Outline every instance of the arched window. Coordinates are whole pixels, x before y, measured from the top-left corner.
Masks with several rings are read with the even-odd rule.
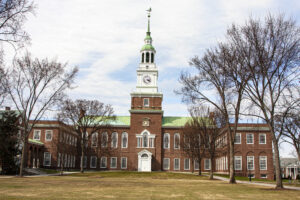
[[[127,148],[128,146],[128,134],[125,132],[123,132],[122,135],[122,146],[121,144],[122,148]]]
[[[108,137],[107,132],[103,132],[101,135],[101,147],[107,147],[108,139]]]
[[[142,63],[144,63],[144,53],[142,53]]]
[[[111,138],[111,147],[113,148],[117,148],[118,140],[118,133],[117,132],[113,132]]]
[[[154,63],[154,53],[151,53],[151,63]]]
[[[164,136],[163,140],[164,148],[165,149],[169,149],[170,147],[170,137],[169,133],[165,133]]]
[[[146,154],[144,154],[140,157],[144,158],[148,158],[148,155]]]
[[[97,147],[98,141],[98,133],[93,133],[92,136],[92,145],[93,147]]]
[[[148,147],[148,135],[145,131],[145,133],[143,133],[143,147]]]
[[[179,133],[175,133],[174,138],[174,149],[180,149],[180,137]]]
[[[146,54],[146,63],[149,63],[149,56],[150,56],[148,51]]]

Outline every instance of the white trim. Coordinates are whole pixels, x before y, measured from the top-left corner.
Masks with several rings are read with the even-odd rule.
[[[204,170],[210,170],[211,168],[211,160],[209,159],[204,159]],[[208,163],[206,163],[208,160],[209,164],[208,162],[209,166],[208,169],[206,165]]]
[[[259,144],[266,144],[266,134],[264,133],[260,133],[259,136]],[[262,136],[260,135],[264,135],[264,143],[261,143],[260,137]]]
[[[111,160],[110,164],[110,168],[114,169],[117,168],[117,157],[111,157],[111,159],[109,160]],[[115,165],[116,163],[115,167],[112,167],[112,160],[115,159],[116,160]]]
[[[107,157],[101,157],[100,160],[100,168],[107,168]],[[102,166],[102,164],[103,162],[101,161],[105,160],[105,166]]]
[[[168,133],[164,133],[163,136],[163,148],[166,149],[170,149],[170,134]],[[165,141],[165,137],[169,138],[168,139],[168,143],[166,147]]]
[[[254,144],[254,134],[252,133],[247,133],[246,136],[246,144]],[[248,143],[248,135],[252,135],[252,143]]]
[[[259,167],[261,171],[263,171],[267,170],[267,156],[259,156]],[[266,169],[265,167],[265,169],[261,169],[261,160],[265,160]]]
[[[234,139],[234,144],[242,144],[241,143],[242,139],[241,141],[241,133],[236,133],[235,139],[238,134],[239,136],[239,143],[237,141],[236,143]]]
[[[198,159],[194,159],[194,170],[199,170],[200,166],[199,165]],[[196,162],[198,165],[197,169],[196,167]]]
[[[184,170],[190,170],[190,160],[189,158],[185,158],[184,161]],[[188,167],[187,169],[185,163],[186,165],[186,163],[186,159],[187,160],[189,161],[188,163]]]
[[[98,145],[98,132],[94,132],[96,133],[92,133],[91,140],[91,147],[97,147]],[[95,142],[97,143],[94,143],[93,137],[97,137],[96,138]]]
[[[53,130],[45,130],[45,141],[52,141],[53,135]],[[51,139],[47,139],[47,134],[50,134],[51,135]]]
[[[121,148],[128,148],[128,133],[127,132],[123,132],[121,135]],[[123,141],[123,137],[125,134],[126,138],[126,143],[125,147],[123,147],[124,145]]]
[[[254,156],[247,156],[247,170],[255,170],[255,165]],[[253,169],[249,169],[249,167],[248,163],[250,159],[250,157],[252,161],[253,159]]]
[[[49,152],[44,152],[44,159],[43,166],[51,166],[51,153]],[[46,154],[48,154],[49,158],[49,164],[47,164],[45,163],[46,159]]]
[[[234,169],[237,170],[242,170],[242,156],[234,156]],[[240,162],[240,168],[236,168],[236,161],[239,160]]]
[[[111,135],[111,147],[114,148],[118,148],[118,133],[117,132],[113,132]],[[116,135],[116,146],[113,146],[113,135]]]
[[[180,170],[180,158],[174,158],[174,170]],[[176,168],[175,162],[176,164],[175,160],[178,160],[178,168]]]
[[[37,129],[34,129],[33,134],[33,139],[35,140],[39,140],[40,142],[41,138],[41,130]],[[39,137],[38,139],[35,139],[35,134],[38,133]]]
[[[174,149],[180,149],[180,134],[179,133],[175,133],[174,136]],[[175,148],[176,144],[175,146],[176,142],[176,137],[178,134],[179,140],[178,148]]]
[[[150,107],[150,99],[148,98],[143,98],[143,107]],[[145,100],[149,101],[148,102],[148,104],[145,104]]]

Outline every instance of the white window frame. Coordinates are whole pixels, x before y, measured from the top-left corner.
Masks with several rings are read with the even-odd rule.
[[[33,132],[33,139],[36,140],[41,140],[41,130],[39,130],[35,129]],[[39,136],[39,138],[37,139],[35,139],[35,136],[37,132]]]
[[[44,159],[43,166],[51,166],[51,153],[49,152],[44,152]],[[46,155],[50,156],[48,157],[49,161],[48,159],[49,163],[50,164],[46,164]]]
[[[150,102],[149,98],[144,98],[143,101],[143,106],[145,107],[149,107],[150,106]],[[147,100],[147,104],[146,102]],[[146,101],[145,102],[145,100],[146,100]]]
[[[190,159],[189,158],[185,158],[184,161],[184,170],[190,170]],[[186,160],[188,160],[188,168],[186,168]]]
[[[180,149],[180,134],[179,133],[175,133],[174,136],[174,149],[175,149]],[[179,143],[177,148],[176,147],[176,137],[177,135],[179,139]]]
[[[234,139],[234,144],[241,144],[241,133],[236,133],[235,140]],[[236,137],[239,136],[239,142],[236,142]]]
[[[174,166],[174,170],[180,170],[180,158],[174,158]],[[178,168],[176,168],[176,161],[175,160],[178,160]]]
[[[57,167],[60,167],[61,161],[60,163],[61,159],[61,153],[58,153],[57,162]]]
[[[121,135],[121,148],[128,148],[128,133],[127,132],[123,132]],[[126,143],[124,146],[123,137],[126,137]]]
[[[259,156],[259,166],[261,171],[263,171],[267,170],[267,156]],[[265,162],[265,169],[262,169],[261,166],[261,161],[264,160]]]
[[[127,157],[121,157],[121,169],[127,169],[127,161]],[[122,164],[123,164],[123,159],[125,159],[126,160],[125,164],[125,168]]]
[[[102,132],[101,135],[101,147],[106,148],[108,145],[108,133],[106,132]],[[104,138],[105,140],[105,146],[104,143]]]
[[[164,158],[163,161],[163,169],[165,170],[169,170],[170,168],[170,158]],[[166,166],[165,168],[165,164],[168,164],[167,168]]]
[[[53,134],[53,130],[45,130],[45,141],[52,141]],[[51,136],[51,138],[49,139],[47,139],[47,135],[50,134]]]
[[[164,133],[163,140],[163,145],[164,149],[170,149],[170,134],[168,133]],[[168,142],[166,145],[165,141],[165,138],[168,138]]]
[[[114,169],[117,168],[117,157],[111,157],[111,159],[109,160],[111,160],[110,164],[110,168]],[[114,168],[112,165],[113,162],[111,161],[113,161],[114,158],[116,162],[115,161],[116,164]]]
[[[101,157],[100,162],[100,168],[107,168],[107,157]],[[102,164],[105,159],[105,163],[104,161],[105,165],[104,167]]]
[[[209,159],[204,159],[204,170],[210,170],[211,168],[211,160]],[[206,163],[207,165],[207,160],[208,162],[208,167],[207,167]]]
[[[198,163],[199,163],[197,159],[195,159],[194,162],[194,170],[199,170],[199,168],[200,168]],[[198,166],[196,168],[196,163]]]
[[[234,169],[237,170],[242,170],[242,156],[234,156]],[[240,166],[238,169],[236,166],[236,161],[240,160],[238,161],[240,161]]]
[[[91,156],[90,159],[90,168],[96,168],[97,166],[97,157],[95,156]],[[93,161],[94,158],[95,160],[95,165],[94,166],[92,165]]]
[[[255,163],[254,156],[247,156],[247,170],[251,170],[251,171],[255,170]],[[253,168],[251,169],[249,169],[249,163],[248,165],[250,158],[253,162]]]
[[[118,133],[117,132],[113,132],[111,136],[111,147],[114,148],[118,148]],[[115,146],[113,145],[114,141],[113,138],[114,134],[116,137],[116,145]]]
[[[91,146],[93,147],[97,147],[98,145],[98,133],[96,132],[97,133],[93,133],[91,139]],[[95,141],[94,138],[94,137],[96,137]]]
[[[247,133],[246,136],[246,143],[249,144],[254,144],[254,134],[252,133]],[[252,143],[248,142],[248,135],[252,135]]]
[[[259,136],[259,144],[267,144],[266,143],[266,134],[264,133],[260,133]],[[260,139],[263,134],[264,138],[264,143],[261,143],[261,140]]]

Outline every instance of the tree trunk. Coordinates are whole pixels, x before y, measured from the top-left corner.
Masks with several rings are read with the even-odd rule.
[[[25,158],[26,144],[26,137],[24,136],[25,139],[23,141],[22,156],[21,154],[20,169],[19,176],[22,177],[23,177],[24,162]]]
[[[80,172],[83,173],[84,173],[84,167],[83,169],[84,161],[84,144],[82,144],[81,147],[82,147],[81,152],[81,161]]]
[[[235,177],[234,164],[234,146],[233,142],[230,141],[232,141],[230,138],[229,145],[229,171],[230,175],[229,179],[229,183],[234,184],[236,183]],[[229,135],[231,135],[230,133]]]
[[[281,173],[280,161],[279,154],[278,143],[275,137],[274,133],[272,133],[273,142],[274,150],[275,166],[276,174],[275,172],[276,176],[276,189],[283,189],[283,187]]]
[[[192,173],[194,173],[194,159],[192,157],[192,162],[191,165],[192,163],[191,169],[192,167]]]
[[[213,180],[213,156],[211,156],[210,159],[210,166],[211,164],[210,169],[210,175],[209,179],[212,180]]]
[[[201,172],[201,159],[198,159],[199,165],[199,170],[198,175],[201,176],[202,175]]]
[[[61,154],[60,159],[60,165],[61,163],[60,171],[60,175],[63,175],[63,163],[64,165],[63,160],[63,154]]]

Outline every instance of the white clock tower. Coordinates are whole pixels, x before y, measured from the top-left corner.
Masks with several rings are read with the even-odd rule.
[[[135,93],[158,93],[157,81],[158,77],[158,70],[155,63],[155,53],[156,53],[155,49],[152,45],[152,41],[150,29],[150,15],[151,9],[149,9],[148,12],[148,26],[145,39],[144,40],[145,44],[144,45],[141,49],[140,51],[141,55],[141,61],[138,69],[137,70],[137,84]]]

